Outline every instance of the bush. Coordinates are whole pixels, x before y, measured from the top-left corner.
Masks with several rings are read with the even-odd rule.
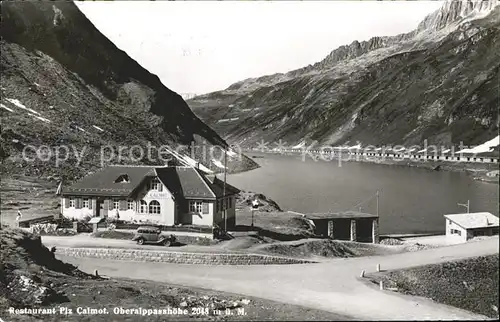
[[[94,237],[99,238],[119,239],[126,240],[131,240],[134,235],[134,233],[129,232],[125,232],[113,230],[112,231],[108,230],[104,231],[99,231],[91,235]]]

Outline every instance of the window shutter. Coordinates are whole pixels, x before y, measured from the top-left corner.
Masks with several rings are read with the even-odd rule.
[[[82,198],[76,198],[75,203],[75,208],[77,209],[81,209],[82,207]]]
[[[70,206],[70,202],[69,198],[64,198],[64,202],[65,208],[69,208]]]
[[[127,210],[127,200],[120,200],[119,205],[119,210]]]
[[[163,183],[162,185],[161,180],[158,184],[158,191],[161,192],[162,192],[163,188]]]
[[[92,209],[92,206],[93,200],[94,199],[90,198],[88,200],[88,208],[91,209]]]
[[[112,206],[112,201],[108,199],[106,199],[105,201],[104,199],[103,207],[104,209],[108,209],[109,210],[113,208],[111,208]]]
[[[202,213],[204,214],[208,214],[209,212],[209,206],[207,202],[203,202],[202,207]]]

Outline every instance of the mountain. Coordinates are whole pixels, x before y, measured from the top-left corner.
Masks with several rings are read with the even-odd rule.
[[[1,1],[1,112],[2,126],[0,155],[2,159],[3,172],[14,174],[60,175],[69,179],[77,178],[106,163],[165,164],[166,154],[177,156],[175,163],[196,165],[195,159],[201,162],[200,167],[215,170],[221,170],[203,149],[228,145],[217,133],[195,116],[181,96],[164,86],[156,75],[151,74],[99,32],[73,2],[21,2]],[[239,158],[232,153],[228,161],[230,171],[239,171],[257,167],[253,161],[244,156]],[[56,163],[56,151],[60,159],[68,157],[66,162]],[[221,152],[218,148],[216,158],[220,159]],[[180,144],[192,148],[179,149]],[[37,159],[34,151],[40,152]],[[111,150],[116,152],[112,159]]]
[[[277,142],[281,141],[290,146],[316,141],[320,144],[337,145],[359,141],[362,145],[421,144],[427,139],[429,144],[457,145],[461,142],[467,145],[480,144],[498,135],[499,117],[498,118],[500,51],[500,8],[497,1],[468,1],[447,1],[440,9],[426,17],[412,32],[389,37],[374,37],[367,41],[355,42],[335,49],[319,62],[294,71],[245,80],[234,84],[224,90],[199,96],[187,101],[197,115],[231,143],[255,147],[259,141]]]

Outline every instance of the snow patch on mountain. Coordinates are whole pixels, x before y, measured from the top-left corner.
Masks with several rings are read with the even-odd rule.
[[[5,106],[5,105],[0,103],[0,107],[1,107],[9,111],[10,112],[15,112],[13,110]]]
[[[498,136],[482,144],[472,148],[469,148],[458,151],[457,153],[471,153],[475,154],[477,153],[492,152],[494,148],[500,145],[500,136]]]
[[[34,110],[30,108],[28,108],[24,105],[18,100],[16,99],[7,98],[5,99],[14,105],[20,108],[28,111],[34,114],[41,115],[39,112]]]

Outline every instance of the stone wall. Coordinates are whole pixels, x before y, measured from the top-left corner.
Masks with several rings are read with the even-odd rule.
[[[133,261],[156,262],[187,264],[222,265],[259,265],[292,264],[315,263],[312,261],[303,260],[292,258],[255,254],[201,253],[194,253],[163,251],[157,251],[133,249],[80,248],[57,247],[56,254],[65,256],[99,258],[117,260]]]

